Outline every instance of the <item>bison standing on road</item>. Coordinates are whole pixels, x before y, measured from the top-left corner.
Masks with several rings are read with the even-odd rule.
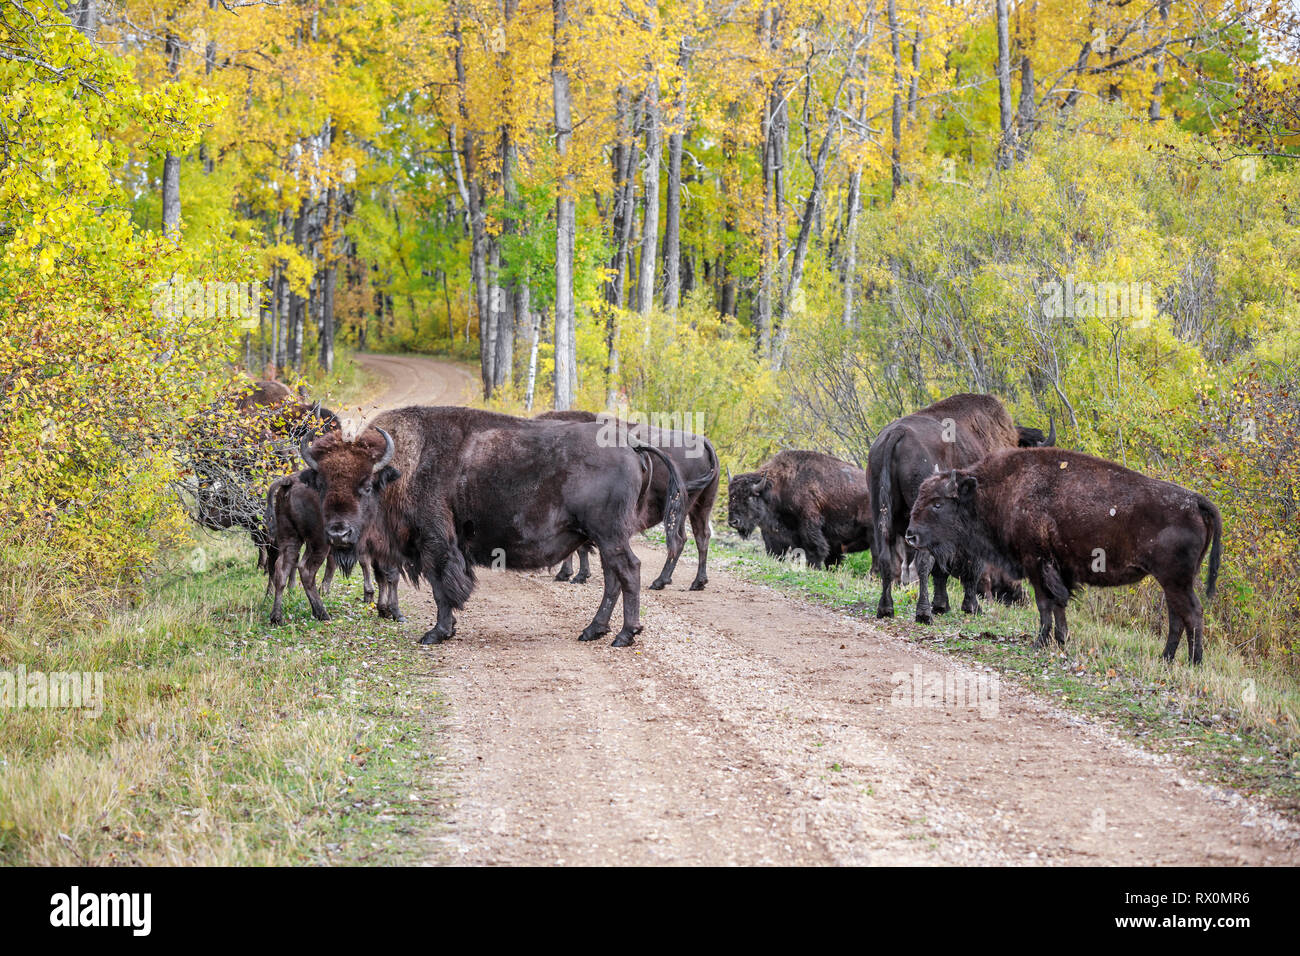
[[[586,541],[597,546],[606,580],[601,604],[579,640],[591,641],[609,632],[609,619],[621,592],[624,622],[612,645],[630,646],[639,630],[639,563],[629,543],[639,528],[638,505],[653,468],[665,467],[669,478],[665,523],[670,547],[681,548],[685,517],[685,495],[679,470],[663,452],[630,436],[626,446],[600,442],[601,425],[534,421],[476,409],[412,406],[380,414],[354,442],[332,432],[302,451],[321,497],[327,536],[342,565],[368,534],[391,550],[385,566],[397,560],[413,583],[423,577],[431,586],[438,609],[436,626],[422,636],[421,643],[441,643],[455,634],[454,610],[462,608],[475,587],[474,565],[523,570],[554,565]],[[392,479],[376,489],[376,477],[392,467]]]
[[[997,452],[971,467],[931,477],[923,484],[911,514],[908,542],[956,568],[983,561],[1000,567],[1012,577],[1030,579],[1041,619],[1036,646],[1045,646],[1055,624],[1055,640],[1064,647],[1068,635],[1065,609],[1071,593],[1081,585],[1114,586],[1135,583],[1149,575],[1155,577],[1166,595],[1170,630],[1163,657],[1172,662],[1184,632],[1192,664],[1202,661],[1203,610],[1195,591],[1195,577],[1208,550],[1206,599],[1212,598],[1220,564],[1222,521],[1217,507],[1204,496],[1165,481],[1150,478],[1111,462],[1079,453],[1048,449]]]
[[[891,423],[878,434],[869,451],[870,495],[876,511],[872,544],[873,565],[881,570],[882,590],[876,616],[893,617],[892,583],[895,577],[894,556],[905,535],[911,511],[922,482],[937,471],[970,466],[992,451],[1026,445],[1055,444],[1054,423],[1047,437],[1040,430],[1016,425],[1000,401],[991,395],[957,394]],[[920,589],[916,610],[916,621],[930,624],[933,614],[948,612],[947,581],[950,570],[923,551],[914,555]],[[977,592],[980,567],[962,577],[964,592],[962,610],[971,614],[979,611]],[[927,578],[933,576],[934,600],[931,604]]]
[[[872,526],[869,490],[865,472],[854,465],[819,452],[794,450],[780,452],[755,472],[736,475],[729,484],[728,524],[745,538],[756,528],[760,530],[768,553],[780,556],[794,549],[801,549],[810,565],[816,567],[837,565],[845,553],[867,550],[871,546]]]
[[[712,533],[711,514],[716,499],[720,477],[719,463],[713,444],[701,435],[688,435],[682,432],[621,423],[613,420],[618,427],[625,427],[638,438],[663,450],[674,462],[680,471],[687,497],[687,512],[697,549],[698,561],[697,572],[689,590],[703,590],[707,582],[707,556]],[[667,469],[658,468],[653,471],[651,483],[642,502],[641,531],[663,522],[668,489]],[[582,583],[590,578],[589,556],[590,545],[578,548],[580,567],[577,577],[572,574],[572,555],[565,558],[555,580]],[[547,412],[536,416],[537,420],[589,423],[603,420],[595,413],[577,410]],[[669,585],[681,552],[670,549],[663,570],[648,587],[658,591]]]

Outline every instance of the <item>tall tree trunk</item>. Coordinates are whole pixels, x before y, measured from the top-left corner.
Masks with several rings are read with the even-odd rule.
[[[646,161],[643,177],[643,223],[638,290],[638,305],[642,316],[648,316],[654,305],[654,286],[658,240],[660,166],[662,157],[659,109],[659,80],[656,74],[647,86],[643,114],[646,148]],[[655,0],[651,0],[650,8],[653,23]]]
[[[178,231],[181,214],[180,191],[179,179],[180,173],[180,157],[168,152],[164,158],[162,189],[161,227],[164,236],[174,236]],[[165,38],[164,52],[167,60],[167,70],[169,81],[175,81],[178,76],[181,48],[178,36],[169,30]]]
[[[1162,39],[1160,49],[1155,55],[1154,71],[1155,77],[1149,109],[1149,118],[1152,123],[1159,122],[1162,118],[1162,103],[1165,86],[1165,69],[1167,33],[1167,26],[1170,10],[1173,0],[1159,0],[1158,9],[1161,25]]]
[[[1005,169],[1010,166],[1013,153],[1013,119],[1010,72],[1010,51],[1007,0],[995,0],[998,53],[997,71],[999,98],[1000,135],[997,164],[998,169]]]
[[[857,237],[860,201],[860,187],[862,168],[859,164],[854,170],[850,177],[847,201],[847,221],[844,238],[843,287],[843,325],[847,328],[855,327],[855,288],[857,272]]]
[[[319,362],[322,369],[327,372],[333,371],[335,348],[335,282],[336,266],[334,248],[335,217],[337,201],[335,188],[331,186],[327,190],[326,209],[322,232],[324,241],[322,245],[321,302],[319,349]]]
[[[681,169],[686,116],[686,69],[689,64],[689,53],[684,40],[679,49],[678,65],[680,69],[681,77],[675,121],[668,143],[668,181],[665,207],[663,308],[674,316],[679,309],[681,292],[681,256],[680,233],[682,177]]]
[[[576,215],[572,176],[568,166],[569,147],[572,131],[570,84],[565,54],[567,44],[568,0],[552,0],[553,27],[552,86],[557,150],[561,172],[556,204],[556,221],[557,231],[555,273],[556,277],[554,349],[555,353],[554,406],[555,410],[569,410],[575,398],[575,369],[573,365],[575,322],[573,294],[573,276]]]
[[[1023,160],[1036,122],[1036,110],[1033,67],[1029,56],[1026,52],[1022,57],[1020,65],[1021,81],[1021,91],[1016,123],[1016,148],[1015,153],[1017,160]]]
[[[890,36],[890,42],[893,64],[891,118],[891,199],[902,185],[901,156],[901,145],[903,110],[901,52],[896,0],[888,0],[887,13]]]
[[[291,292],[290,296],[291,360],[293,367],[298,370],[302,370],[304,358],[304,331],[307,303],[304,297],[296,292]],[[306,248],[308,221],[310,207],[308,197],[304,196],[300,202],[299,212],[294,225],[294,247],[302,252]]]
[[[453,58],[458,90],[458,107],[462,130],[459,163],[464,165],[460,184],[469,222],[471,238],[470,255],[471,275],[478,318],[481,382],[485,397],[490,397],[493,385],[493,364],[495,355],[490,346],[491,301],[488,273],[488,247],[482,189],[478,181],[478,137],[474,132],[469,116],[467,80],[459,4],[453,13],[452,36],[454,47]]]

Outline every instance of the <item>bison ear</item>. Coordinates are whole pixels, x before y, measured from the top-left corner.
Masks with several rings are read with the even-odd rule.
[[[964,475],[957,478],[957,488],[959,499],[965,502],[973,499],[978,486],[978,481],[974,476],[968,475]]]
[[[373,490],[377,493],[382,490],[385,486],[397,480],[400,476],[400,472],[394,467],[390,465],[385,465],[374,477],[372,481]]]

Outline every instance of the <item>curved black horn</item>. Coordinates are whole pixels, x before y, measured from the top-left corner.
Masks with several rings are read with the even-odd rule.
[[[303,437],[299,447],[300,454],[307,466],[313,470],[318,470],[318,464],[310,452],[310,446],[313,436],[309,433]]]
[[[386,446],[384,454],[374,466],[372,472],[377,473],[390,463],[395,453],[395,443],[391,436],[384,429],[376,427],[376,431],[385,438]]]
[[[1049,416],[1049,434],[1045,443],[1049,446],[1055,446],[1056,440],[1054,420],[1054,416]]]

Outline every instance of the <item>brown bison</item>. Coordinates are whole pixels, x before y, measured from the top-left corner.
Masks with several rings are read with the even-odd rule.
[[[908,542],[955,568],[986,561],[1015,578],[1029,578],[1041,619],[1035,646],[1044,647],[1055,625],[1055,638],[1063,647],[1067,639],[1066,606],[1072,591],[1083,585],[1119,586],[1153,576],[1164,590],[1169,614],[1169,634],[1163,657],[1172,661],[1185,632],[1191,663],[1202,661],[1203,611],[1195,590],[1195,577],[1208,550],[1206,598],[1212,598],[1220,564],[1222,521],[1217,507],[1203,496],[1166,481],[1152,479],[1111,462],[1080,453],[1049,449],[999,451],[968,468],[933,476],[923,484],[911,514]]]
[[[454,610],[462,608],[475,587],[474,565],[523,570],[552,566],[588,540],[598,549],[606,581],[601,604],[579,639],[587,642],[607,633],[614,604],[623,597],[623,626],[611,643],[627,647],[639,631],[639,563],[629,543],[639,528],[639,502],[655,468],[663,467],[669,475],[665,523],[670,547],[681,547],[685,518],[685,495],[679,470],[663,452],[632,437],[625,446],[601,442],[599,424],[540,422],[476,409],[414,406],[383,413],[353,442],[334,432],[301,449],[321,498],[326,534],[343,568],[366,538],[388,550],[375,558],[384,571],[400,567],[412,581],[428,580],[437,603],[437,621],[420,643],[441,643],[455,634]]]
[[[911,510],[922,483],[936,471],[969,466],[994,450],[1055,443],[1054,423],[1045,437],[1040,430],[1016,425],[1000,401],[992,395],[958,394],[891,423],[878,434],[869,451],[870,494],[876,512],[872,540],[873,564],[882,576],[882,590],[876,616],[893,617],[892,582],[896,576],[893,556],[904,538]],[[947,584],[949,570],[927,553],[908,551],[915,560],[920,589],[916,610],[916,621],[930,624],[933,615],[949,611]],[[962,609],[968,613],[978,613],[978,570],[962,579],[964,594]],[[932,576],[935,596],[932,604],[928,584]]]
[[[314,487],[309,469],[296,474],[277,479],[268,490],[265,515],[265,538],[268,543],[265,563],[268,576],[268,592],[274,595],[271,624],[283,624],[282,602],[284,590],[291,580],[296,567],[315,618],[329,620],[320,597],[327,595],[338,563],[328,542],[324,527],[319,496]],[[396,576],[385,577],[377,573],[379,588],[378,612],[380,616],[404,620],[397,608]],[[362,547],[363,599],[367,604],[376,599],[370,572],[371,560],[366,548]],[[325,575],[318,592],[315,586],[315,575],[323,560]],[[306,550],[306,559],[299,563],[304,546]]]
[[[778,453],[755,472],[740,474],[729,481],[728,524],[744,538],[759,528],[768,553],[779,556],[798,549],[813,567],[835,566],[845,554],[871,548],[872,524],[869,489],[865,472],[856,466],[820,452],[793,450]]]
[[[687,498],[687,513],[696,545],[698,558],[697,572],[689,590],[703,590],[707,582],[707,555],[712,533],[711,514],[717,495],[720,477],[719,462],[713,445],[702,436],[637,425],[629,426],[613,418],[614,425],[659,448],[675,462],[681,474]],[[668,488],[667,469],[658,468],[653,471],[650,485],[641,505],[641,531],[663,522]],[[583,545],[578,550],[580,569],[575,577],[572,571],[572,556],[566,557],[555,578],[560,581],[571,580],[575,584],[584,582],[590,578],[589,558],[591,545]],[[588,411],[571,410],[546,412],[536,416],[537,420],[591,423],[612,420]],[[654,591],[670,585],[681,551],[669,551],[664,568],[648,587]]]

